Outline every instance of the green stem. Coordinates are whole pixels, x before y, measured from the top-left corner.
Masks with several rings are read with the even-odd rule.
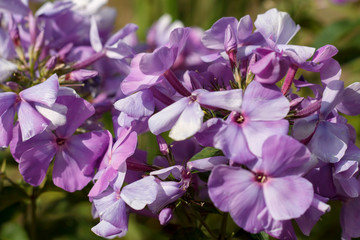
[[[219,239],[221,240],[225,240],[226,230],[227,225],[228,213],[224,213],[222,217],[220,232]]]
[[[36,202],[37,196],[35,193],[35,189],[36,188],[32,187],[32,193],[30,197],[31,202],[30,205],[30,232],[31,240],[35,240],[37,239],[37,235],[36,226],[37,226],[36,221]]]

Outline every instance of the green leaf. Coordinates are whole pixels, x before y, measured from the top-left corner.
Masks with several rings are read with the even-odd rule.
[[[27,240],[29,239],[25,230],[17,223],[10,222],[5,224],[1,227],[0,235],[0,239],[5,240],[15,240],[13,239],[20,240]]]
[[[207,158],[215,156],[223,156],[223,154],[221,150],[211,147],[205,147],[203,150],[193,156],[189,161],[192,161]]]

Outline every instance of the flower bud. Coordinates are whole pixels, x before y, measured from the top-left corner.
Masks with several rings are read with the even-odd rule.
[[[164,139],[161,135],[157,135],[156,138],[159,146],[160,152],[164,155],[168,155],[170,151],[169,152],[169,148],[168,145]]]
[[[50,70],[54,68],[56,64],[57,60],[57,57],[55,56],[51,56],[49,60],[47,61],[45,65],[46,69]]]
[[[161,225],[165,225],[172,219],[173,215],[173,210],[170,208],[164,208],[164,210],[163,208],[159,214],[158,218]]]
[[[228,25],[225,31],[224,46],[225,50],[228,54],[233,51],[237,51],[237,43],[236,36],[233,30],[230,25]]]
[[[94,77],[98,75],[98,72],[93,70],[89,70],[82,69],[78,70],[73,71],[66,75],[66,80],[81,81],[83,81]]]

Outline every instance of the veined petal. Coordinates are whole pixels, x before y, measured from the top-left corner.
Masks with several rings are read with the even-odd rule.
[[[239,112],[241,111],[242,99],[242,90],[240,89],[235,89],[231,90],[224,91],[208,92],[204,92],[200,93],[197,97],[197,101],[201,104],[209,106],[221,108],[226,110]]]
[[[277,120],[281,119],[285,117],[289,110],[289,102],[282,94],[276,86],[272,85],[268,85],[259,83],[253,80],[248,86],[244,94],[242,108],[242,112],[244,115],[252,120],[266,121],[267,120]]]
[[[125,186],[122,190],[120,194],[120,197],[132,208],[136,210],[140,210],[144,208],[147,204],[151,204],[156,199],[157,191],[157,184],[155,180],[155,177],[151,176],[149,176]]]
[[[59,84],[57,75],[55,73],[44,82],[29,88],[22,91],[19,94],[21,98],[27,101],[41,103],[45,105],[50,107],[55,103],[57,96],[59,88]]]
[[[90,42],[92,47],[96,52],[100,52],[101,51],[103,47],[99,34],[96,21],[94,16],[91,17],[90,32]]]
[[[159,112],[150,117],[148,122],[150,131],[154,134],[158,135],[163,132],[167,131],[171,129],[178,119],[178,118],[186,107],[188,105],[189,99],[185,97],[179,100],[163,109]]]
[[[67,107],[64,105],[56,103],[53,104],[52,107],[49,107],[40,103],[34,103],[35,107],[38,112],[43,116],[48,119],[51,123],[49,127],[52,129],[56,129],[58,126],[62,126],[66,123],[66,119]]]
[[[269,178],[264,184],[263,188],[266,205],[272,217],[276,220],[286,220],[300,217],[310,206],[313,200],[314,191],[311,183],[307,180],[303,178],[296,176],[286,176],[288,177],[276,178]]]
[[[120,237],[120,238],[125,236],[128,230],[127,223],[126,221],[126,227],[120,228],[117,227],[104,220],[101,220],[98,224],[94,226],[91,230],[92,231],[99,236],[106,238],[111,238],[109,239],[116,237]],[[124,224],[125,226],[125,221]]]
[[[21,101],[20,106],[18,112],[18,119],[22,135],[22,140],[25,141],[42,132],[47,128],[50,122],[50,121],[46,119],[30,105],[30,104],[25,101]]]
[[[15,104],[16,98],[17,97],[16,93],[8,92],[3,92],[1,93],[0,94],[0,103],[1,101],[0,110],[0,116],[8,109],[13,105]]]
[[[41,183],[46,175],[49,165],[52,159],[56,152],[56,149],[52,142],[47,142],[46,144],[42,144],[32,148],[24,152],[21,156],[19,166],[19,170],[23,177],[26,182],[32,185],[37,186]]]
[[[185,139],[194,135],[199,130],[200,130],[203,120],[203,116],[204,114],[200,106],[197,102],[191,102],[190,104],[189,102],[172,128],[168,136],[177,141],[185,140]]]

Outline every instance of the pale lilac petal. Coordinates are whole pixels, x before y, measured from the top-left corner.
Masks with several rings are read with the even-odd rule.
[[[111,238],[109,239],[116,237],[124,237],[127,233],[128,228],[120,228],[116,227],[108,222],[107,222],[103,220],[96,225],[92,228],[91,227],[91,231],[92,231],[99,236],[106,238]]]
[[[293,62],[297,65],[300,65],[305,62],[312,57],[315,51],[315,48],[304,46],[291,45],[287,45],[279,44],[281,45],[277,45],[278,49],[283,52],[284,55],[290,57],[292,62]]]
[[[242,128],[243,133],[246,139],[248,147],[252,153],[259,157],[261,156],[263,143],[269,137],[273,135],[286,135],[288,131],[289,125],[288,120],[279,120],[277,121],[252,121],[244,122]],[[258,130],[261,129],[261,131]]]
[[[324,64],[323,66],[320,70],[320,74],[321,82],[325,85],[334,80],[338,80],[341,78],[341,74],[342,72],[340,64],[335,60],[331,58],[322,63]]]
[[[37,112],[30,104],[25,101],[21,101],[20,106],[18,112],[18,119],[22,135],[22,140],[25,141],[42,132],[46,129],[50,122]]]
[[[248,188],[254,187],[253,186],[255,176],[250,172],[240,168],[236,168],[228,166],[221,166],[221,165],[214,168],[209,176],[208,185],[209,190],[208,190],[210,198],[216,207],[225,212],[229,212],[231,209],[230,205],[233,200],[235,195],[240,195]]]
[[[171,173],[175,179],[180,180],[181,178],[181,174],[184,170],[185,171],[184,167],[179,165],[174,165],[176,166],[173,166],[161,169],[156,171],[152,171],[150,174],[152,176],[157,176],[161,179],[163,180],[167,178]]]
[[[215,166],[222,164],[227,164],[229,160],[229,159],[223,156],[213,156],[215,157],[204,158],[206,159],[201,159],[193,161],[187,163],[187,168],[191,170],[197,170],[201,172],[207,171],[211,171]]]
[[[99,34],[97,25],[96,20],[94,16],[91,17],[90,32],[90,42],[92,47],[96,52],[100,52],[103,48],[103,47]]]
[[[253,80],[248,86],[244,94],[242,108],[242,112],[245,118],[247,117],[251,119],[252,121],[257,120],[263,121],[270,120],[277,120],[281,119],[285,117],[289,110],[289,101],[284,97],[276,86],[270,85],[266,85],[259,83]]]
[[[322,62],[334,56],[338,53],[338,49],[335,46],[327,44],[327,45],[324,46],[317,49],[313,57],[312,61],[318,63]]]
[[[157,49],[152,53],[147,53],[143,54],[139,64],[140,70],[146,75],[161,75],[173,65],[176,59],[177,55],[176,49],[174,49],[166,47],[162,47]]]
[[[338,123],[320,122],[313,136],[308,145],[312,153],[316,155],[319,159],[325,162],[335,163],[339,161],[344,156],[347,146],[349,139],[349,133],[348,129],[345,125]]]
[[[148,122],[150,131],[154,134],[158,135],[163,132],[170,130],[176,122],[183,111],[187,106],[189,99],[187,98],[183,98],[163,109],[159,112],[155,114],[151,117],[150,118]]]
[[[109,163],[113,168],[118,170],[121,165],[126,161],[126,159],[133,155],[136,149],[137,143],[137,136],[136,132],[131,132],[126,134],[122,134],[119,138],[114,144],[112,152],[112,155]]]
[[[122,229],[127,228],[127,224],[128,216],[126,203],[121,198],[112,204],[113,205],[108,206],[106,210],[100,213],[100,219],[110,223],[111,224],[116,227]]]
[[[226,109],[226,110],[239,112],[241,111],[242,99],[242,90],[240,89],[235,89],[231,90],[224,91],[208,92],[204,92],[200,93],[197,97],[197,101],[201,104],[213,107],[217,107],[222,109]]]
[[[277,239],[296,239],[296,235],[291,222],[290,220],[280,221],[274,219],[269,212],[269,211],[266,207],[258,216],[259,222],[260,220],[264,228],[264,231],[271,236]]]
[[[129,35],[130,34],[135,32],[138,28],[138,27],[136,24],[130,23],[128,24],[127,24],[121,29],[111,36],[109,40],[106,43],[107,46],[109,46],[113,45],[121,39],[122,39]]]
[[[53,169],[53,183],[57,186],[69,192],[73,192],[77,190],[80,190],[88,184],[92,180],[92,176],[85,176],[74,158],[64,151],[61,151],[56,154],[55,161]]]
[[[300,217],[310,206],[313,200],[314,191],[311,183],[306,179],[295,176],[286,176],[288,177],[276,178],[268,178],[267,182],[265,182],[263,188],[266,205],[272,217],[276,220],[286,220]],[[291,192],[293,194],[288,194]]]
[[[251,18],[250,15],[247,15],[243,17],[239,20],[237,27],[237,35],[238,39],[243,40],[250,36],[253,30],[253,23]]]
[[[317,163],[310,161],[311,153],[306,147],[306,146],[289,136],[285,135],[274,135],[265,140],[263,145],[262,152],[262,158],[261,165],[257,167],[256,166],[251,170],[258,172],[262,172],[268,176],[275,177],[280,177],[292,175],[297,175],[301,176],[305,173]]]
[[[201,40],[205,47],[212,49],[224,50],[224,45],[225,29],[229,24],[232,28],[234,32],[238,32],[236,30],[238,22],[236,18],[232,17],[223,17],[214,23],[210,29],[204,32]]]
[[[360,114],[360,82],[355,82],[350,85],[344,89],[341,102],[335,107],[341,112],[347,115],[352,115],[352,116]]]
[[[60,126],[64,125],[66,122],[66,118],[67,108],[66,106],[61,104],[55,103],[50,107],[47,106],[39,103],[35,103],[34,105],[36,110],[43,116],[51,122],[50,126],[48,126],[52,129],[55,129]]]
[[[320,116],[322,119],[326,119],[326,118],[331,112],[334,108],[341,100],[341,96],[343,92],[344,88],[344,82],[340,80],[334,80],[330,82],[329,82],[324,90],[321,105],[320,112]]]
[[[352,177],[358,172],[359,168],[359,163],[358,161],[344,160],[340,160],[340,161],[334,164],[334,177],[342,179],[348,179]]]
[[[61,126],[56,129],[56,132],[59,137],[68,137],[72,135],[81,124],[87,119],[94,114],[95,110],[93,106],[88,102],[79,96],[65,95],[63,96],[59,96],[57,103],[67,106],[66,120],[66,124]]]
[[[128,115],[137,119],[144,116],[149,116],[153,114],[155,106],[155,101],[153,96],[150,90],[143,90],[135,93],[125,98],[119,100],[114,103],[114,107],[118,110],[124,112]]]
[[[120,196],[130,207],[136,210],[140,210],[144,208],[147,204],[150,204],[155,201],[157,193],[157,184],[155,180],[155,177],[151,176],[149,176],[125,186],[122,190]]]
[[[50,107],[55,103],[57,96],[59,88],[59,84],[57,75],[55,74],[50,77],[44,82],[24,90],[19,93],[21,94],[19,94],[21,98],[27,101],[38,102]]]
[[[45,177],[50,163],[52,159],[56,152],[56,148],[52,142],[46,142],[39,145],[24,152],[21,156],[19,166],[19,170],[23,177],[26,182],[32,185],[37,186],[42,182]]]
[[[287,44],[294,36],[300,29],[300,26],[295,24],[295,23],[291,18],[289,14],[285,12],[281,12],[274,8],[267,11],[266,13],[258,15],[256,20],[255,20],[254,24],[259,32],[263,35],[265,39],[271,39],[271,41],[277,44]]]
[[[27,16],[30,11],[29,7],[24,4],[21,0],[4,0],[0,1],[0,9],[3,9],[8,11],[11,13],[15,14],[19,14],[23,16]]]
[[[91,189],[88,195],[90,198],[98,196],[101,193],[106,190],[112,180],[114,180],[117,175],[118,175],[118,171],[112,168],[113,167],[108,167],[108,168],[101,170],[98,173],[100,172],[101,174],[99,178],[97,180],[94,185]]]
[[[344,195],[353,198],[359,197],[360,193],[360,181],[354,177],[355,178],[345,179],[338,179],[338,184],[341,189],[340,191],[339,191],[341,195]]]
[[[288,62],[281,58],[281,55],[275,52],[270,52],[264,56],[254,64],[250,65],[250,70],[256,75],[255,78],[256,81],[259,82],[266,84],[273,84],[277,82],[283,78],[286,74],[289,66]]]
[[[159,216],[158,218],[161,225],[166,225],[173,217],[173,210],[170,208],[165,208],[160,211]]]
[[[175,53],[176,54],[175,58],[176,60],[176,56],[179,55],[182,50],[185,46],[187,39],[188,39],[190,34],[191,28],[187,27],[179,27],[181,28],[176,28],[173,30],[172,31],[169,37],[169,43],[171,47],[171,48],[176,50]]]
[[[296,221],[298,225],[301,230],[305,235],[309,236],[312,228],[319,220],[322,215],[330,211],[330,206],[324,202],[328,200],[316,194],[314,194],[314,197],[312,203],[310,207],[301,217],[296,219]]]
[[[9,144],[12,139],[13,125],[15,114],[15,109],[12,107],[11,107],[3,113],[2,114],[0,117],[0,148],[6,148]]]
[[[106,55],[108,58],[120,60],[133,55],[134,53],[133,49],[124,42],[122,41],[120,41],[116,43],[116,45],[106,47]]]
[[[197,102],[191,102],[187,104],[187,105],[172,128],[168,136],[177,141],[181,141],[186,139],[187,138],[192,136],[197,132],[199,131],[203,122],[203,118],[204,114],[200,106]]]
[[[298,140],[302,140],[308,138],[315,130],[318,123],[318,115],[311,115],[311,116],[304,118],[299,119],[294,121],[294,124],[292,130],[292,135]]]
[[[0,116],[8,109],[13,105],[14,105],[16,100],[17,96],[15,93],[9,92],[3,92],[1,93],[0,94],[0,103],[1,101],[0,110]]]
[[[149,209],[153,212],[156,213],[169,204],[175,201],[183,195],[186,191],[186,190],[182,188],[182,184],[181,182],[171,181],[160,181],[158,184],[157,193],[155,201],[148,205]]]
[[[159,82],[161,78],[157,75],[156,74],[150,75],[145,75],[140,69],[140,61],[144,55],[144,53],[140,53],[140,54],[135,55],[131,62],[131,70],[128,76],[122,81],[121,86],[121,90],[124,94],[128,95],[137,91],[140,90],[148,88],[153,85]]]

